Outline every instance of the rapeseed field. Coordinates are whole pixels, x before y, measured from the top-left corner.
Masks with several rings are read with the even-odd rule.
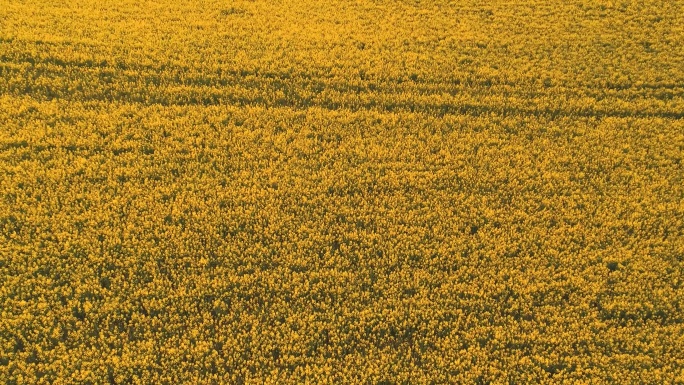
[[[269,0],[99,0],[0,0],[0,384],[684,384],[684,5],[681,1]]]

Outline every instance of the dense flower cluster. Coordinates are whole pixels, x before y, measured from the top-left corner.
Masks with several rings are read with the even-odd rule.
[[[679,2],[397,1],[375,0],[218,1],[0,0],[0,382],[10,384],[196,384],[307,383],[410,384],[477,383],[684,383],[684,51],[684,13]]]

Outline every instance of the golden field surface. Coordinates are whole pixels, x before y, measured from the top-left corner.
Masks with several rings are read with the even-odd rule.
[[[627,384],[684,384],[684,4],[680,1],[269,0],[184,2],[177,0],[0,0],[0,383],[7,384]]]

